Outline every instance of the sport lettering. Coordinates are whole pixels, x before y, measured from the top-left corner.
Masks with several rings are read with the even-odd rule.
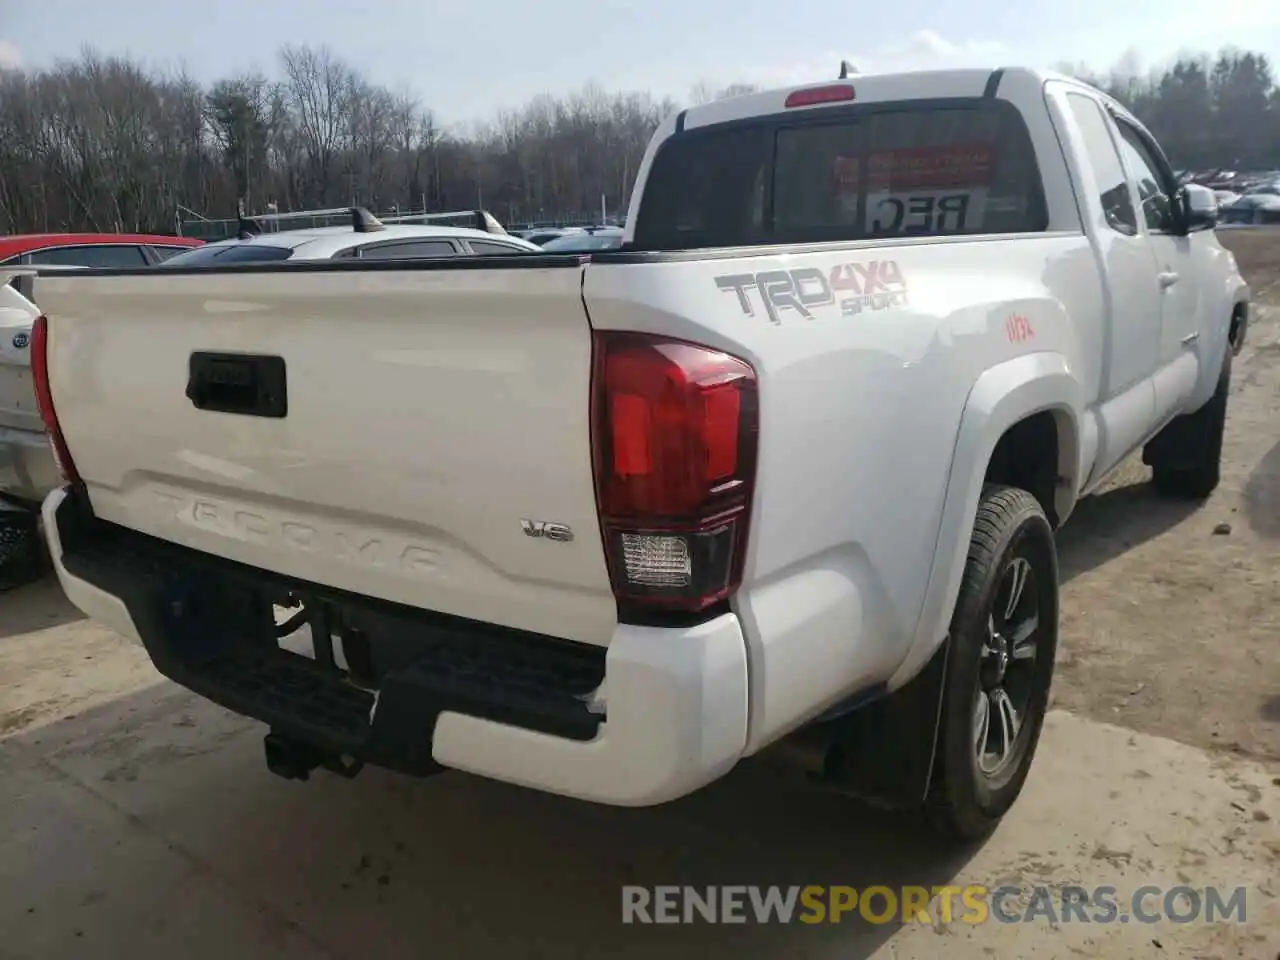
[[[788,314],[807,320],[818,319],[821,309],[835,304],[839,294],[841,313],[846,316],[906,304],[907,285],[898,264],[891,259],[835,264],[828,273],[814,267],[726,275],[714,278],[720,292],[734,294],[744,314],[754,317],[758,300],[770,322],[778,326]]]

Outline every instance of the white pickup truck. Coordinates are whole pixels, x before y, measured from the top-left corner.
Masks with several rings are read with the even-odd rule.
[[[42,508],[53,558],[66,595],[88,615],[143,643],[160,672],[211,700],[270,725],[265,753],[273,771],[300,779],[318,767],[351,774],[365,761],[420,775],[451,768],[601,803],[648,806],[693,792],[767,746],[786,744],[832,785],[878,802],[919,805],[951,837],[988,832],[1018,796],[1035,752],[1053,671],[1059,615],[1054,533],[1082,496],[1140,447],[1163,493],[1203,499],[1217,486],[1230,365],[1247,323],[1248,288],[1212,230],[1218,208],[1208,191],[1179,186],[1152,136],[1119,105],[1076,81],[1013,68],[861,77],[740,97],[685,110],[659,127],[640,168],[622,249],[600,254],[95,272],[37,278],[33,363],[40,405],[67,482]],[[286,648],[298,629],[310,631],[310,656]]]

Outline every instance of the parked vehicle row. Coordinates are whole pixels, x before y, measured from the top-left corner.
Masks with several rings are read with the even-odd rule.
[[[289,258],[201,267],[207,247],[155,269],[39,273],[31,357],[36,396],[63,478],[42,508],[52,558],[65,594],[86,614],[143,644],[161,674],[264,725],[268,768],[298,780],[321,768],[351,777],[367,762],[422,776],[451,768],[596,802],[639,807],[689,794],[765,748],[791,745],[816,777],[876,802],[921,809],[951,839],[987,834],[1015,801],[1031,768],[1049,698],[1060,618],[1055,531],[1128,455],[1140,451],[1163,495],[1202,500],[1217,487],[1232,363],[1248,328],[1249,289],[1214,233],[1219,204],[1209,189],[1180,183],[1151,133],[1113,98],[1068,77],[1015,68],[868,76],[751,94],[685,109],[659,126],[643,158],[618,249],[503,257],[373,258],[349,236],[322,235],[290,247]],[[310,243],[321,259],[288,263]]]
[[[258,233],[255,221],[246,221],[242,237],[209,243],[182,237],[116,234],[49,234],[0,237],[0,272],[7,268],[186,268],[235,264],[327,260],[396,260],[542,253],[542,247],[508,233],[478,210],[476,222],[492,224],[489,230],[418,224],[383,224],[361,207],[351,209],[352,225]],[[0,290],[0,496],[14,503],[36,507],[59,484],[56,465],[37,412],[30,372],[31,327],[40,312],[30,297],[30,284],[13,277]]]
[[[1222,225],[1228,227],[1273,224],[1280,224],[1280,170],[1255,171],[1215,170],[1206,172],[1184,171],[1179,172],[1181,182],[1202,184],[1213,190],[1220,204]]]
[[[31,377],[29,349],[32,323],[39,312],[29,297],[30,288],[13,285],[0,279],[0,497],[36,507],[58,483],[58,473],[36,406]],[[157,265],[180,253],[200,246],[200,241],[174,236],[135,234],[42,233],[0,237],[0,269],[23,267],[50,269],[131,268]]]
[[[1275,181],[1259,184],[1248,188],[1242,193],[1221,205],[1221,218],[1224,226],[1280,224],[1280,178]]]

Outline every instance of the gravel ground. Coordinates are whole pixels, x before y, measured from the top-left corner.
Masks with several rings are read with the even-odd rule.
[[[1064,581],[1062,643],[1054,694],[1056,707],[1211,749],[1234,752],[1272,763],[1280,762],[1280,361],[1280,231],[1237,230],[1221,232],[1254,291],[1255,310],[1246,345],[1234,364],[1221,486],[1206,504],[1192,506],[1160,499],[1149,485],[1149,470],[1135,456],[1099,492],[1083,501],[1058,537]]]
[[[1280,950],[1280,654],[1277,649],[1280,518],[1280,362],[1280,231],[1224,231],[1260,301],[1245,351],[1236,362],[1221,489],[1206,504],[1190,507],[1155,498],[1140,463],[1127,464],[1102,492],[1082,503],[1061,536],[1064,629],[1053,711],[1023,798],[991,839],[972,850],[939,850],[906,820],[875,813],[765,763],[749,763],[693,797],[646,811],[595,807],[453,773],[419,782],[372,770],[351,783],[326,775],[300,786],[271,777],[261,760],[262,729],[160,679],[141,650],[77,614],[52,580],[0,595],[0,960],[227,958],[611,957],[909,958],[1241,958],[1275,960]],[[1248,923],[957,923],[889,924],[633,927],[619,923],[622,884],[888,884],[1116,887],[1121,902],[1144,884],[1247,889]]]

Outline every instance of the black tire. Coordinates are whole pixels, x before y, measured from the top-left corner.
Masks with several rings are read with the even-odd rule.
[[[960,591],[951,623],[938,735],[926,809],[931,825],[951,841],[967,841],[986,836],[1018,798],[1032,763],[1048,704],[1058,637],[1058,563],[1052,528],[1036,498],[1022,489],[992,485],[983,488]],[[985,700],[989,709],[998,699],[990,683],[998,670],[1008,700],[1022,699],[1021,718],[1003,766],[990,767],[992,752],[986,749],[994,734],[988,729],[981,760],[978,753],[979,725],[975,721]],[[1007,622],[1010,635],[1027,628],[1018,618],[1025,615],[1029,596],[1034,598],[1037,621],[1028,641],[1033,645],[1034,657],[1008,658],[1012,645],[1025,655],[1024,644],[1011,645],[990,633],[991,623],[1006,624],[1004,616],[1012,591],[1011,577],[1023,572],[1022,603]],[[1003,644],[1006,657],[983,653]],[[1017,667],[1018,686],[1014,688],[1012,667]]]
[[[1227,405],[1230,387],[1231,356],[1228,352],[1214,394],[1198,411],[1175,418],[1147,445],[1143,460],[1153,467],[1152,484],[1161,495],[1172,498],[1201,500],[1210,496],[1219,484]]]

